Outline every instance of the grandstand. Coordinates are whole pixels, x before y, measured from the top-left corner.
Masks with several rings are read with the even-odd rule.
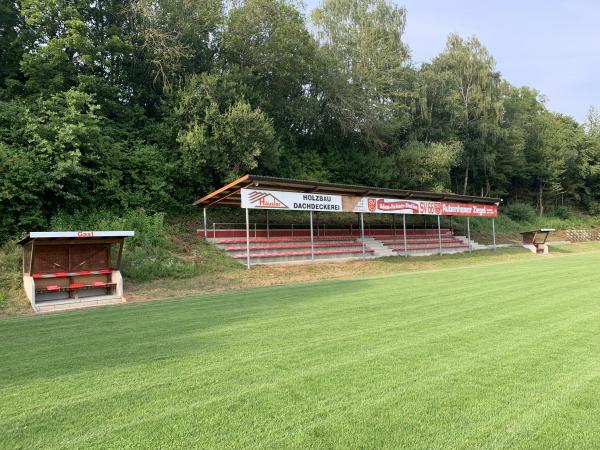
[[[446,193],[400,190],[343,184],[325,183],[251,175],[247,175],[197,200],[194,205],[204,208],[204,226],[197,234],[223,249],[226,254],[248,266],[293,261],[312,261],[326,259],[369,258],[391,256],[414,256],[471,251],[481,247],[471,239],[469,217],[475,216],[491,218],[495,246],[495,219],[500,198],[466,196]],[[244,208],[246,216],[245,229],[218,226],[214,223],[209,227],[207,209],[211,207]],[[343,213],[359,215],[358,227],[314,229],[313,216],[314,212],[323,213]],[[276,228],[269,223],[268,210],[309,211],[307,229],[281,224]],[[364,226],[364,214],[392,214],[402,216],[402,226],[387,228],[380,227],[374,228]],[[455,235],[453,227],[441,227],[441,219],[445,216],[462,216],[466,218],[467,235]],[[407,226],[406,215],[411,216],[433,216],[437,218],[437,228]],[[266,223],[260,227],[251,227],[249,211],[255,209],[267,210]]]

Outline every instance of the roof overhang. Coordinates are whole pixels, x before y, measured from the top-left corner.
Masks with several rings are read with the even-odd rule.
[[[432,192],[394,189],[357,185],[311,181],[254,175],[244,175],[244,176],[214,191],[195,201],[193,205],[206,208],[215,206],[237,208],[241,208],[241,198],[240,189],[245,188],[258,188],[268,190],[288,191],[292,192],[313,193],[353,196],[371,196],[404,199],[439,201],[449,201],[490,205],[499,205],[503,200],[498,198],[461,195],[444,192]]]
[[[62,232],[31,232],[24,238],[19,241],[18,244],[23,245],[33,240],[40,239],[48,240],[63,239],[68,239],[72,240],[79,239],[110,239],[131,237],[134,236],[134,231],[64,231]]]

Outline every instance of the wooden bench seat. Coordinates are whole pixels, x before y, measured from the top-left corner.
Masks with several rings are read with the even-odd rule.
[[[42,274],[36,273],[32,274],[32,278],[36,279],[53,278],[60,278],[80,276],[91,275],[107,275],[112,274],[113,270],[111,269],[99,269],[101,270],[86,271],[68,272],[64,272],[48,273]]]
[[[301,243],[299,244],[292,244],[270,245],[251,245],[250,249],[251,251],[255,250],[284,249],[296,249],[311,248],[311,243]],[[362,247],[362,242],[346,242],[342,241],[339,243],[314,243],[314,248],[342,247]],[[246,246],[242,245],[238,246],[229,246],[225,247],[225,251],[246,251]]]
[[[250,254],[250,258],[264,258],[279,257],[302,256],[311,256],[311,251],[293,251],[291,252],[275,252],[256,254]],[[354,250],[320,250],[314,251],[314,256],[324,255],[347,254],[359,254],[363,252],[362,248]],[[240,254],[238,255],[234,255],[234,258],[239,259],[244,259],[248,256],[245,254]],[[375,251],[371,249],[365,249],[365,253],[372,253]]]
[[[298,242],[310,242],[310,237],[301,236],[297,237],[290,236],[288,237],[264,238],[250,238],[250,243],[275,243]],[[358,237],[350,236],[315,236],[313,241],[339,241],[341,242],[356,241]],[[246,238],[239,238],[237,239],[221,239],[217,241],[217,244],[225,245],[230,244],[246,244]]]
[[[76,283],[72,283],[67,286],[53,285],[48,286],[41,288],[36,289],[36,293],[61,292],[79,290],[84,289],[105,288],[109,288],[117,285],[115,283],[99,282],[94,282],[90,284]]]
[[[418,244],[434,244],[439,242],[439,238],[432,238],[430,239],[406,239],[407,245]],[[387,246],[404,245],[404,240],[400,239],[395,239],[393,240],[381,240],[381,243]],[[446,243],[463,242],[454,238],[441,238],[442,243]]]

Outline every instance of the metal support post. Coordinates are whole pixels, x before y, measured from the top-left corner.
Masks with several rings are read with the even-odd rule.
[[[470,219],[467,215],[467,235],[469,246],[469,251],[471,254],[472,250],[471,238],[470,225]]]
[[[492,218],[492,222],[493,240],[493,250],[496,251],[496,237],[495,222],[495,218]]]
[[[404,256],[406,257],[408,256],[407,239],[406,220],[406,216],[407,215],[403,214],[403,224],[404,242]]]
[[[361,234],[362,245],[363,259],[365,258],[365,245],[364,238],[365,240],[364,229],[364,222],[363,213],[360,213]]]
[[[313,224],[313,212],[311,211],[309,212],[310,220],[310,232],[311,252],[311,260],[314,261],[314,243]]]
[[[205,240],[208,239],[207,220],[207,213],[206,208],[203,208],[203,214],[204,232],[204,236]]]
[[[439,254],[441,257],[442,253],[442,246],[441,227],[441,222],[440,215],[437,216],[438,228],[439,247]]]
[[[266,230],[267,238],[271,237],[270,236],[269,219],[269,213],[267,209],[266,212]]]
[[[250,269],[250,241],[249,220],[249,209],[245,207],[246,225],[246,240],[247,260],[247,269]]]

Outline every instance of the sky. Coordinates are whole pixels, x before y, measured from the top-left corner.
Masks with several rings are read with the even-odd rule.
[[[464,37],[475,35],[491,53],[504,79],[517,86],[527,85],[540,91],[546,98],[548,108],[574,118],[583,123],[591,105],[600,108],[600,1],[582,0],[503,0],[388,0],[407,8],[407,25],[403,41],[410,47],[413,59],[417,63],[429,61],[443,50],[448,33],[455,32]],[[320,0],[305,0],[307,13],[319,4]]]

